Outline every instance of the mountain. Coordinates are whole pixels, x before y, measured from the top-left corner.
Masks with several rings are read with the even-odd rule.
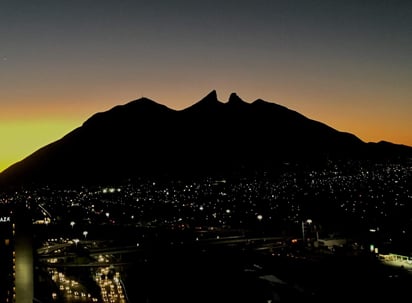
[[[43,183],[52,184],[74,184],[123,181],[131,178],[145,176],[190,176],[276,170],[284,162],[314,163],[323,163],[327,160],[340,159],[381,159],[412,155],[412,148],[387,142],[373,143],[366,143],[352,134],[338,131],[320,122],[312,120],[298,113],[280,105],[259,99],[251,103],[244,102],[236,93],[231,94],[227,103],[219,102],[216,91],[212,91],[200,101],[183,110],[173,110],[145,97],[94,115],[81,126],[69,133],[61,139],[42,148],[10,167],[0,174],[0,185],[14,185]]]

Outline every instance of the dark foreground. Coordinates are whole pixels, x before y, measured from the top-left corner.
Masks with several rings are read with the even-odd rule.
[[[280,302],[368,302],[409,302],[409,288],[412,282],[412,277],[405,269],[384,266],[371,256],[325,255],[298,257],[289,253],[272,254],[253,252],[235,247],[217,247],[200,250],[186,250],[178,249],[160,253],[138,262],[127,270],[125,280],[130,302],[149,302],[153,303],[168,302],[227,302],[257,303]]]

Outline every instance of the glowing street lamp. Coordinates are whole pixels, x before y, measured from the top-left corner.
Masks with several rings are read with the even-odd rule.
[[[72,228],[72,230],[75,224],[75,222],[73,221],[71,221],[70,224]]]
[[[74,244],[75,242],[76,248],[79,241],[79,239],[73,239]]]
[[[88,236],[88,231],[83,231],[83,234],[86,241],[87,234]]]
[[[305,241],[305,232],[306,224],[309,225],[311,225],[313,223],[312,219],[306,219],[308,220],[304,221],[301,222],[302,226],[302,241]]]

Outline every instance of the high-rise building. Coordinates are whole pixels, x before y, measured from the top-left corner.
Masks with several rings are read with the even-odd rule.
[[[14,240],[15,248],[15,281],[16,303],[33,303],[34,293],[34,284],[33,280],[34,278],[33,274],[34,270],[33,261],[33,248],[32,217],[30,211],[26,206],[21,205],[16,208],[14,217],[15,221],[15,242]]]
[[[13,211],[7,207],[1,207],[0,210],[0,302],[10,303],[15,302],[16,298],[15,278],[16,276],[16,263],[15,240],[15,223]]]
[[[25,206],[19,207],[13,207],[1,206],[0,209],[0,303],[33,303],[33,270],[32,225],[31,217]]]

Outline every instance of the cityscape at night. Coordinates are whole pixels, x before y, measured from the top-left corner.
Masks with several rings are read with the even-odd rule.
[[[412,276],[412,0],[253,0],[162,0],[12,1],[0,3],[0,303],[166,303],[391,302],[409,302]]]
[[[404,298],[412,278],[412,221],[410,217],[412,194],[412,147],[388,142],[366,143],[350,133],[341,132],[280,105],[259,99],[249,104],[233,92],[226,103],[220,102],[214,90],[197,103],[181,111],[175,111],[147,98],[142,98],[94,115],[80,127],[16,163],[0,173],[0,192],[2,236],[2,280],[6,286],[1,294],[5,302],[28,303],[33,301],[50,302],[155,303],[165,302],[298,302],[304,300],[327,302],[337,294],[344,301],[354,297],[369,300]],[[183,130],[191,125],[190,135]]]
[[[292,302],[310,298],[325,302],[336,292],[345,291],[344,299],[354,296],[377,298],[378,294],[371,293],[368,282],[360,290],[358,274],[386,287],[378,296],[388,298],[400,298],[408,290],[402,286],[410,280],[412,229],[410,218],[412,163],[375,163],[365,167],[357,163],[330,163],[328,167],[316,170],[291,169],[275,176],[266,174],[252,176],[206,177],[192,179],[138,179],[124,184],[55,188],[49,186],[9,191],[1,194],[2,209],[18,209],[18,205],[26,205],[30,215],[24,219],[33,226],[25,231],[33,236],[33,287],[35,297],[42,302],[160,302],[168,298],[174,302],[252,302]],[[10,227],[5,244],[11,248],[15,242],[11,226],[14,222],[13,214],[3,213],[2,224]],[[3,258],[2,279],[8,280],[6,273],[14,274],[9,260],[15,260],[15,252],[10,249],[8,258]],[[341,279],[334,275],[344,275],[349,281],[339,285]],[[3,295],[12,303],[12,293]],[[341,265],[350,262],[357,265],[346,265],[347,273]],[[317,274],[306,271],[315,270]]]

